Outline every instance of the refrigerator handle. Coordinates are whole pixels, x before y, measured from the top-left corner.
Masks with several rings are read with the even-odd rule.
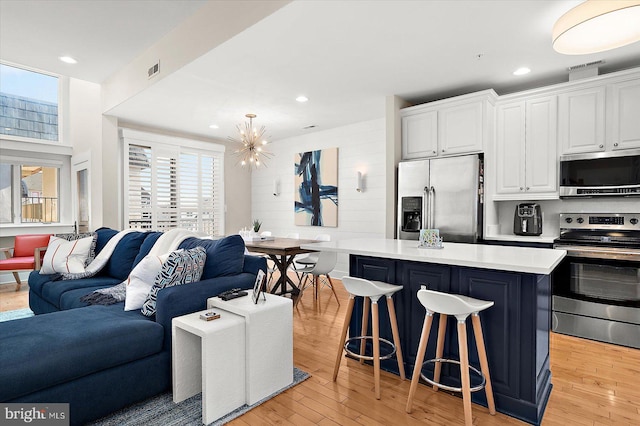
[[[424,187],[423,192],[422,218],[421,229],[423,229],[427,228],[429,219],[430,210],[429,189],[428,187]]]
[[[435,189],[432,185],[430,188],[430,198],[429,196],[430,202],[429,223],[429,229],[433,229],[435,225],[434,220],[435,222],[435,213],[436,205],[435,207],[436,198],[436,194]]]

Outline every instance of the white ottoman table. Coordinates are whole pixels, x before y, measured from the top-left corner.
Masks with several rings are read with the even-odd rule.
[[[209,298],[207,305],[210,309],[224,313],[228,312],[245,317],[246,367],[246,404],[251,405],[289,385],[293,382],[293,309],[291,299],[271,294],[265,294],[267,300],[260,299],[257,304],[253,303],[250,295],[226,301],[217,297]]]

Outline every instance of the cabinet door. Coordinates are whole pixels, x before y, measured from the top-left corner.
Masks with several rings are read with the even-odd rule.
[[[405,329],[405,334],[402,338],[403,352],[404,358],[407,365],[414,365],[417,353],[426,311],[417,298],[417,292],[423,284],[427,289],[449,293],[450,285],[451,267],[443,265],[403,262],[402,267],[398,272],[402,275],[398,280],[405,285],[404,293],[406,307],[404,321],[408,325]],[[433,321],[425,360],[435,358],[435,352],[437,340],[437,321]],[[455,319],[451,319],[447,332],[446,341],[455,341]],[[425,372],[433,369],[425,366]],[[412,378],[412,372],[407,371],[408,376]],[[436,315],[435,320],[440,317]]]
[[[437,111],[432,111],[422,112],[401,117],[402,127],[402,159],[428,158],[437,155]]]
[[[596,87],[559,94],[558,129],[559,141],[563,154],[604,151],[605,147],[605,87]]]
[[[445,108],[441,109],[438,113],[438,136],[440,155],[480,152],[483,152],[483,101],[469,103]]]
[[[557,130],[556,126],[557,118],[557,101],[556,96],[542,98],[526,101],[526,129],[525,168],[526,172],[525,189],[526,193],[544,194],[558,199],[558,179],[557,166],[558,162],[557,153]]]
[[[525,184],[525,103],[521,101],[497,106],[497,134],[495,154],[496,174],[497,179],[496,192],[496,199],[513,194],[523,195]]]
[[[610,113],[611,118],[609,123],[610,135],[608,139],[610,149],[614,150],[632,148],[640,148],[640,80],[635,80],[611,85],[609,101],[611,106]]]

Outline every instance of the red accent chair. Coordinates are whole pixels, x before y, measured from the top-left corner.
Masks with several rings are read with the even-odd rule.
[[[0,259],[0,272],[12,272],[17,284],[16,291],[20,291],[21,281],[18,272],[27,271],[40,270],[42,255],[46,250],[51,234],[34,234],[32,235],[19,235],[15,237],[14,247],[4,248],[0,249],[5,255],[5,259]]]

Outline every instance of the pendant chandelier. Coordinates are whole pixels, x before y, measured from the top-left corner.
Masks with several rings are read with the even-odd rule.
[[[239,157],[239,162],[241,166],[258,167],[263,164],[265,159],[271,158],[273,154],[263,149],[268,142],[263,138],[266,131],[265,125],[258,129],[254,128],[252,121],[257,116],[254,114],[245,114],[249,121],[242,124],[238,124],[236,127],[239,133],[239,138],[233,137],[227,137],[228,140],[240,145],[240,147],[233,153]]]

